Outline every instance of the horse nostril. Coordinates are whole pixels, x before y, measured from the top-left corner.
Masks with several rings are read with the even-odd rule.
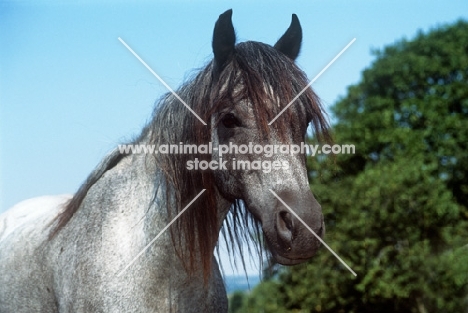
[[[294,240],[294,221],[292,216],[289,212],[285,211],[281,211],[277,213],[276,226],[278,234],[278,243],[285,249],[289,248],[289,250],[293,240]]]
[[[284,224],[288,230],[292,232],[293,226],[292,218],[290,213],[285,211],[283,211],[279,213],[280,218],[284,223]]]

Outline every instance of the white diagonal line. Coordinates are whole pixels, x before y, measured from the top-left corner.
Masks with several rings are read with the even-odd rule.
[[[196,200],[206,189],[203,189],[190,203],[186,205],[186,206],[180,213],[175,216],[173,220],[159,232],[157,236],[150,241],[132,260],[128,263],[124,269],[117,274],[117,277],[121,276],[145,251],[170,227]]]
[[[353,38],[327,65],[310,81],[308,85],[295,96],[292,101],[277,114],[268,124],[269,125],[270,125],[282,114],[293,104],[293,102],[297,100],[301,95],[304,92],[325,72],[345,51],[353,44],[356,39],[357,38]]]
[[[176,92],[168,85],[163,81],[161,77],[152,70],[127,44],[124,40],[119,37],[118,36],[118,40],[136,57],[153,75],[171,92],[181,103],[185,105],[186,108],[206,126],[207,125],[204,121],[204,120],[199,117],[187,104],[184,100],[182,100]]]
[[[269,190],[288,210],[306,227],[323,245],[341,262],[354,276],[358,276],[357,275],[340,257],[322,240],[302,219],[284,202],[275,192],[270,189]]]

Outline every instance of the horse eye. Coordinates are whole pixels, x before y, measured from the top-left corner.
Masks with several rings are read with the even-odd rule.
[[[233,128],[237,127],[241,125],[240,121],[231,113],[228,113],[223,117],[221,121],[226,128]]]

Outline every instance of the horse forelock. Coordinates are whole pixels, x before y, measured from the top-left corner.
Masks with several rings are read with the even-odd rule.
[[[271,46],[258,42],[249,41],[238,44],[232,60],[221,73],[218,84],[222,86],[228,86],[228,88],[222,88],[219,98],[227,101],[228,105],[234,105],[241,100],[246,100],[251,104],[256,121],[266,135],[273,129],[279,134],[285,134],[287,129],[301,121],[307,123],[311,122],[316,135],[322,141],[332,141],[328,131],[329,127],[326,116],[318,97],[311,88],[304,89],[309,83],[307,76],[302,70],[298,68],[295,62]],[[274,118],[299,94],[299,98],[290,105],[286,111],[269,126],[270,121]],[[212,111],[219,110],[215,102]],[[236,90],[235,95],[231,95],[232,90]],[[214,90],[220,90],[219,86]]]

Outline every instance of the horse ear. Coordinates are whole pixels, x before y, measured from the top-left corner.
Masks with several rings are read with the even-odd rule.
[[[293,60],[297,58],[301,47],[302,37],[302,29],[298,18],[296,14],[292,14],[292,20],[290,26],[280,39],[276,43],[273,48],[275,48]]]
[[[214,28],[212,46],[214,55],[215,63],[215,67],[218,72],[222,71],[227,62],[229,61],[233,54],[235,49],[235,44],[236,38],[234,29],[231,18],[232,18],[232,8],[220,15],[216,23]]]

